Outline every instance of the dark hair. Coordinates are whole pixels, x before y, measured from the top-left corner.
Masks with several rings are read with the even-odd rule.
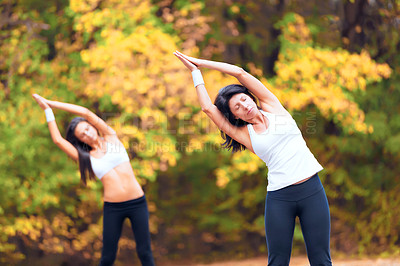
[[[241,127],[245,126],[249,123],[240,119],[236,119],[229,106],[229,100],[235,95],[240,93],[244,93],[250,97],[257,103],[255,96],[245,87],[241,85],[237,84],[232,84],[220,89],[220,90],[216,98],[214,103],[219,110],[227,119],[233,126]],[[238,142],[221,130],[221,137],[226,141],[222,145],[223,148],[227,148],[228,150],[232,149],[232,153],[233,152],[241,151],[246,149],[246,146]]]
[[[86,187],[87,176],[92,180],[96,180],[95,175],[92,168],[90,160],[90,156],[89,152],[93,149],[89,145],[81,141],[77,138],[75,134],[75,130],[77,126],[80,122],[87,121],[87,120],[81,117],[76,117],[72,120],[68,126],[66,135],[66,139],[77,149],[79,157],[79,167],[81,176],[81,180]]]

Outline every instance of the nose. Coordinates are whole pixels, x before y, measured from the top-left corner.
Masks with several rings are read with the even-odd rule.
[[[243,103],[241,103],[242,107],[246,110],[250,109],[249,108],[249,106],[247,104]]]

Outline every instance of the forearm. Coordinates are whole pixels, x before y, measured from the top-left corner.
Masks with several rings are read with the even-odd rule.
[[[58,128],[55,120],[50,120],[52,121],[48,121],[48,126],[50,133],[52,139],[55,144],[71,158],[76,161],[78,161],[79,157],[79,155],[77,149],[68,141],[62,137]]]
[[[233,76],[237,78],[241,78],[239,77],[245,73],[245,71],[243,69],[237,66],[230,64],[222,62],[211,61],[209,60],[200,59],[200,66],[203,67],[219,71]]]
[[[82,117],[87,118],[90,112],[87,108],[73,104],[55,101],[47,101],[47,102],[51,108],[54,108],[66,111]]]
[[[210,98],[204,85],[205,84],[201,84],[197,86],[196,85],[196,90],[199,102],[202,109],[204,111],[208,110],[213,104]]]
[[[61,138],[63,138],[59,130],[55,120],[53,121],[48,122],[48,126],[51,137],[54,143],[59,143]]]

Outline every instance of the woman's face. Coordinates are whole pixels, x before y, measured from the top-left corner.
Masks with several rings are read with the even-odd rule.
[[[81,141],[89,145],[97,140],[98,136],[98,133],[96,129],[92,125],[85,121],[81,121],[76,127],[74,133],[77,138]]]
[[[252,98],[246,94],[242,93],[238,93],[240,94],[235,94],[229,101],[229,107],[236,119],[239,118],[243,120],[243,121],[247,121],[255,116],[256,116],[257,112],[258,109],[256,104]]]

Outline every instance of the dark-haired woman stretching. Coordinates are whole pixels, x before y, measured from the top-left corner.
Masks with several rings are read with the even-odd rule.
[[[187,56],[179,52],[175,54],[192,73],[194,83],[202,109],[219,128],[225,141],[224,147],[231,149],[235,152],[247,149],[259,156],[266,164],[268,168],[268,181],[265,211],[265,223],[269,265],[289,265],[296,216],[299,217],[302,230],[306,245],[308,257],[311,265],[331,265],[330,250],[330,216],[328,202],[324,190],[317,173],[323,169],[308,148],[296,123],[289,113],[281,104],[275,95],[270,92],[260,81],[239,67],[230,64],[199,59]],[[229,85],[220,90],[213,105],[205,88],[199,67],[203,67],[220,71],[236,77],[242,85]],[[260,107],[256,104],[258,98]]]
[[[148,219],[149,215],[145,195],[134,174],[126,151],[113,129],[108,126],[102,119],[86,108],[76,105],[48,100],[34,93],[34,98],[45,112],[48,125],[53,142],[70,157],[79,163],[82,182],[86,185],[87,179],[95,179],[95,175],[103,182],[104,192],[103,241],[102,255],[100,265],[112,265],[116,256],[124,219],[129,217],[136,242],[137,253],[142,265],[150,266],[154,264],[151,248]],[[66,141],[60,134],[51,108],[57,108],[81,116],[73,119],[67,128]]]

